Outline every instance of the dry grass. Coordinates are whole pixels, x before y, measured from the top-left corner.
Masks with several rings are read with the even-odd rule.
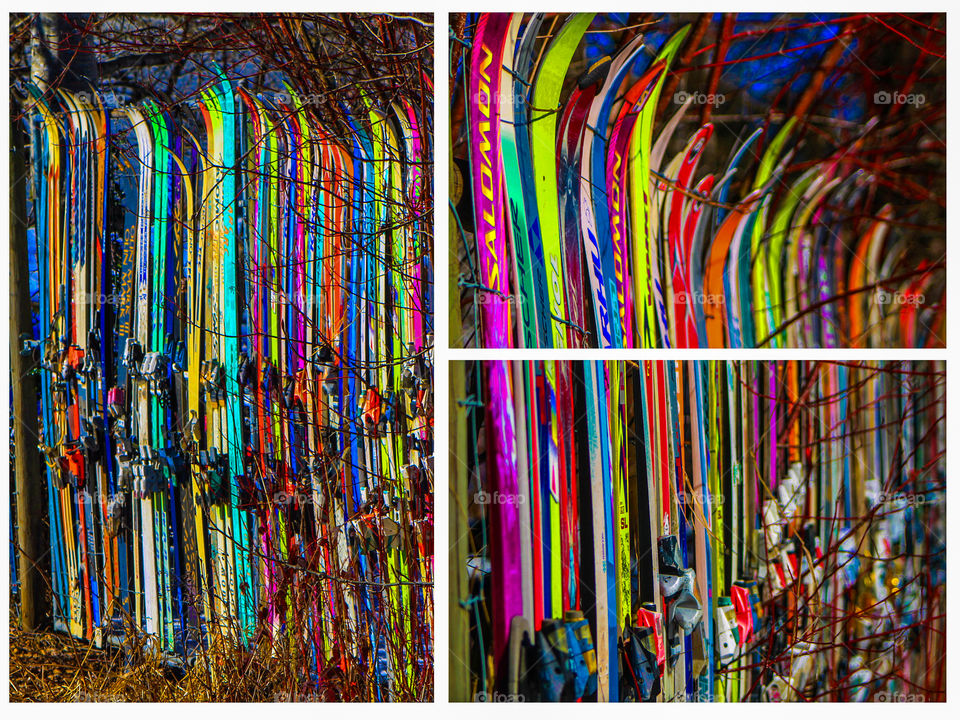
[[[179,667],[139,646],[103,649],[62,634],[51,632],[28,633],[20,629],[14,617],[10,620],[10,675],[9,698],[11,702],[308,702],[368,699],[371,688],[358,673],[348,677],[337,671],[324,678],[320,688],[306,685],[298,664],[284,648],[263,641],[250,650],[224,647],[205,651],[187,668]]]

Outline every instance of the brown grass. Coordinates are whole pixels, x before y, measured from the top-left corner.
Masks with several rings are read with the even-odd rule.
[[[189,668],[179,667],[150,651],[142,645],[102,649],[63,634],[51,632],[24,632],[13,617],[10,622],[10,672],[9,701],[14,702],[308,702],[369,699],[370,686],[357,672],[350,678],[337,671],[324,678],[320,689],[306,685],[295,661],[285,644],[259,643],[251,650],[228,647],[214,648],[201,652]]]

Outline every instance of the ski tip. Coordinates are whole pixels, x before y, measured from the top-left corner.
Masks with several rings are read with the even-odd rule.
[[[578,82],[578,86],[581,90],[598,83],[605,79],[610,67],[611,61],[610,56],[604,56],[598,60],[585,71]]]

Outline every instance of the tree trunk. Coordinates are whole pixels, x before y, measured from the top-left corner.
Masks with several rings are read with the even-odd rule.
[[[45,93],[50,86],[76,91],[88,91],[97,84],[98,75],[95,55],[87,40],[84,29],[90,18],[88,13],[37,13],[31,32],[31,80]]]
[[[27,231],[26,182],[26,146],[23,129],[17,120],[11,121],[10,182],[10,350],[15,467],[17,530],[17,558],[21,608],[20,623],[24,630],[31,631],[48,624],[50,615],[41,560],[46,560],[49,545],[43,520],[45,515],[43,462],[38,449],[38,391],[32,355],[22,353],[22,338],[32,338]],[[15,118],[19,114],[16,110],[10,114]]]
[[[19,120],[20,112],[14,106],[11,113],[10,176],[10,348],[15,465],[14,469],[17,494],[17,560],[19,572],[21,609],[20,622],[23,629],[31,631],[50,622],[50,608],[45,586],[48,575],[40,560],[47,562],[49,543],[43,520],[46,516],[44,464],[38,449],[39,438],[38,388],[31,355],[22,353],[22,341],[33,335],[29,273],[29,252],[27,238],[27,172],[25,132]],[[31,31],[31,79],[43,92],[60,87],[77,91],[88,91],[96,86],[96,58],[88,45],[84,30],[90,16],[86,14],[37,13]]]

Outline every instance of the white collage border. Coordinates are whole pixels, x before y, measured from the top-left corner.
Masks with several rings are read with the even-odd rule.
[[[285,717],[315,718],[330,713],[349,712],[351,720],[409,718],[484,718],[490,720],[490,712],[530,720],[523,705],[448,704],[448,559],[449,361],[491,359],[666,359],[947,360],[947,444],[960,403],[953,376],[950,350],[898,349],[844,350],[731,350],[727,349],[667,350],[510,350],[450,349],[448,336],[449,258],[448,206],[449,102],[449,13],[481,11],[576,12],[594,8],[565,0],[522,2],[498,0],[446,3],[435,0],[324,2],[254,1],[214,3],[199,0],[189,3],[143,1],[132,7],[126,3],[90,1],[83,3],[8,3],[7,12],[63,11],[116,12],[433,12],[435,25],[434,230],[435,446],[435,598],[435,702],[431,705],[361,705],[351,708],[311,704],[289,704],[267,709],[260,705],[228,705],[215,708],[187,704],[176,707],[78,704],[56,707],[49,705],[37,707],[42,716],[54,712],[74,717],[127,718],[133,710],[139,718],[164,718],[170,710],[192,716],[225,710],[233,717],[263,718],[264,713],[282,711]],[[947,702],[935,706],[876,703],[858,708],[876,720],[899,718],[906,712],[923,712],[926,718],[945,717],[960,691],[956,631],[949,630],[959,601],[949,590],[956,563],[948,550],[948,637]],[[637,713],[674,720],[733,717],[739,720],[766,717],[773,705],[739,704],[608,705],[601,712],[625,718]],[[948,2],[920,2],[915,6],[883,0],[856,2],[809,0],[805,2],[776,2],[777,12],[948,12]],[[619,11],[722,12],[770,12],[772,1],[741,0],[731,3],[608,0],[599,8],[605,12]],[[957,51],[952,48],[960,29],[960,12],[947,13],[948,138],[957,135],[959,111],[951,112],[950,100],[958,97]],[[960,260],[947,262],[948,309],[947,344],[960,338],[960,309],[949,291],[960,274]],[[562,704],[549,709],[551,720],[582,719],[602,709],[586,704]],[[8,273],[0,273],[0,323],[9,323]],[[0,397],[9,398],[9,349],[0,356]],[[4,156],[0,188],[9,186],[9,122],[3,122]],[[3,621],[1,667],[9,678],[9,635],[7,623]],[[830,703],[817,710],[823,719],[842,718],[848,706]],[[947,254],[956,232],[957,213],[947,200]],[[803,704],[776,706],[778,718],[803,718]],[[956,163],[948,163],[947,188],[958,187]],[[0,501],[0,528],[9,528],[9,504]],[[0,617],[9,618],[9,591],[0,593]],[[5,579],[9,588],[9,551],[0,552]],[[7,218],[9,196],[0,191],[0,214]],[[3,411],[0,430],[9,438],[9,413]],[[958,462],[948,450],[947,482]],[[3,118],[9,118],[9,95],[2,94]],[[948,527],[947,548],[954,546],[957,533]],[[9,462],[4,462],[5,492],[9,493]],[[10,709],[15,718],[26,716],[22,705]],[[956,504],[947,491],[948,518]]]

